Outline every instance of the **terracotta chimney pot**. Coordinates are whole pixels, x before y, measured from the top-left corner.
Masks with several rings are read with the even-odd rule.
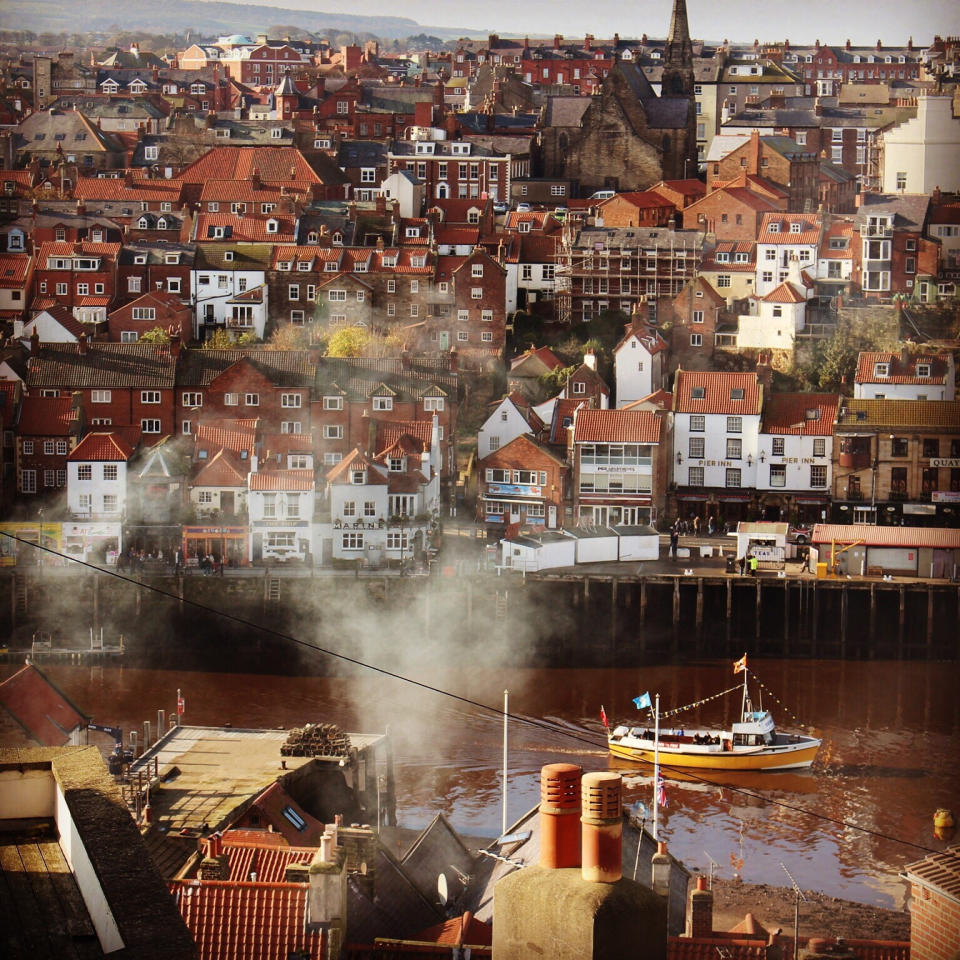
[[[615,883],[622,878],[622,824],[621,775],[610,772],[593,772],[584,775],[581,782],[581,824],[582,862],[581,873],[583,880],[596,883]]]
[[[580,866],[580,853],[580,832],[577,817],[581,812],[580,797],[582,770],[578,765],[564,763],[544,765],[541,771],[541,802],[539,807],[541,835],[540,866],[550,869]]]

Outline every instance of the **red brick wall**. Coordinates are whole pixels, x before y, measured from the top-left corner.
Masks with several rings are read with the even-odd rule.
[[[960,943],[960,904],[916,884],[912,886],[911,925],[911,960],[956,960]]]

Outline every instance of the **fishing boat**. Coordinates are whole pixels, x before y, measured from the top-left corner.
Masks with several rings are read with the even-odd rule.
[[[734,673],[743,672],[742,698],[739,722],[734,722],[729,730],[699,729],[661,729],[660,720],[699,705],[705,701],[672,710],[662,717],[659,712],[659,696],[654,709],[648,693],[636,698],[637,705],[651,707],[653,727],[619,725],[608,731],[608,747],[611,754],[624,759],[659,764],[664,767],[712,769],[735,771],[787,770],[810,767],[821,744],[820,739],[804,735],[777,732],[771,712],[762,707],[762,693],[756,710],[749,694],[747,660],[745,656],[734,664]],[[712,699],[742,689],[738,685],[707,699]]]

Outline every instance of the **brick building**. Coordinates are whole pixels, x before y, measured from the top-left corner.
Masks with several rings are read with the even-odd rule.
[[[17,496],[34,496],[52,493],[67,486],[67,458],[83,428],[82,411],[73,396],[52,396],[39,394],[34,396],[27,396],[22,399],[16,424],[16,444],[15,459],[17,483],[16,488]]]
[[[960,855],[960,844],[951,844],[945,849],[906,866],[903,874],[911,885],[911,923],[910,952],[911,960],[952,960],[956,955],[956,948],[960,940]]]
[[[521,435],[488,455],[478,463],[478,521],[488,524],[517,524],[554,529],[563,525],[564,507],[567,496],[567,466],[561,459],[528,435]]]
[[[909,516],[911,523],[935,522],[944,525],[954,518],[960,504],[960,402],[872,399],[844,399],[838,409],[834,431],[832,518],[835,522],[854,522],[883,524],[900,523]]]

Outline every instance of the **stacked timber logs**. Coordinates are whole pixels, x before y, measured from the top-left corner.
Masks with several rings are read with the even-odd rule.
[[[345,757],[349,755],[350,747],[350,737],[334,723],[317,723],[291,729],[286,741],[281,745],[281,756],[306,757],[324,756],[329,757]]]

